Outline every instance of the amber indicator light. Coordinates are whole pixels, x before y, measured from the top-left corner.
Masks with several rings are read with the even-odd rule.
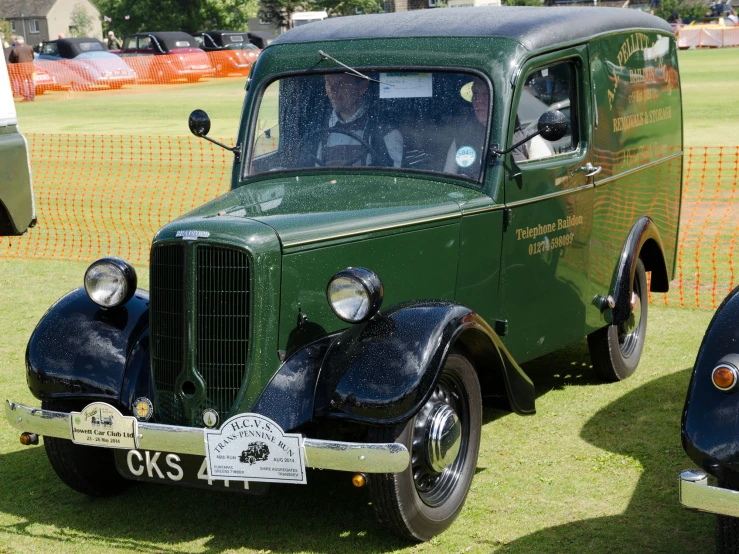
[[[361,474],[355,474],[352,478],[352,482],[354,486],[359,488],[365,485],[366,483],[366,479],[365,475]]]
[[[735,386],[737,378],[737,370],[731,366],[721,365],[715,368],[712,373],[712,379],[715,386],[722,390],[730,390]]]

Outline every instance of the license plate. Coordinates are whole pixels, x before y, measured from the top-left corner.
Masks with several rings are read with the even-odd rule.
[[[115,454],[116,465],[120,474],[128,479],[160,483],[182,485],[210,489],[219,489],[251,494],[265,494],[269,488],[269,483],[212,479],[209,474],[206,458],[202,456],[178,454],[145,450],[131,450],[127,451],[117,450]]]
[[[114,406],[101,402],[94,402],[85,407],[81,412],[71,412],[69,420],[71,442],[84,445],[109,448],[132,449],[137,447],[137,421],[134,417],[121,414]]]

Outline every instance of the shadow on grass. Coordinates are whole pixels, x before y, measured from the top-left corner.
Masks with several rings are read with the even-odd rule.
[[[580,437],[605,451],[596,462],[602,464],[600,471],[619,471],[619,467],[640,468],[641,475],[626,509],[618,515],[588,519],[547,528],[500,547],[496,552],[526,553],[599,552],[627,552],[704,553],[713,551],[713,516],[686,511],[678,501],[678,474],[692,465],[680,446],[680,417],[692,368],[688,368],[649,382],[621,397],[596,413],[583,427]],[[533,362],[526,369],[536,384],[538,396],[549,390],[572,384],[590,385],[600,383],[582,364],[582,359],[589,360],[585,343]],[[560,358],[568,364],[556,363],[556,367],[582,367],[585,371],[574,371],[552,375],[552,358]],[[571,476],[575,480],[588,479],[586,474]],[[541,372],[548,364],[550,373]],[[577,505],[578,499],[572,498],[573,507]],[[580,356],[584,344],[585,358]]]
[[[34,447],[0,456],[0,513],[10,516],[12,524],[0,526],[0,534],[15,535],[9,544],[22,544],[23,538],[46,539],[66,544],[83,543],[94,550],[132,550],[159,553],[187,550],[206,553],[228,551],[243,548],[276,552],[346,552],[393,551],[405,547],[409,544],[387,534],[377,522],[365,490],[352,487],[349,474],[326,471],[309,471],[307,486],[273,486],[264,497],[134,482],[123,495],[106,499],[93,499],[72,491],[64,486],[50,467],[42,447]]]

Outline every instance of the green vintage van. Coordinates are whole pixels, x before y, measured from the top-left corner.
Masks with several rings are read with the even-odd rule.
[[[36,220],[27,143],[23,135],[19,131],[11,84],[4,56],[0,64],[0,236],[12,236],[21,235],[35,225]]]
[[[89,495],[112,495],[134,479],[263,493],[272,484],[303,484],[311,479],[306,467],[347,471],[356,486],[366,486],[379,519],[392,531],[411,540],[425,540],[446,529],[460,513],[474,476],[480,443],[483,400],[521,414],[535,413],[535,386],[519,365],[588,336],[594,368],[606,381],[625,379],[636,369],[647,333],[647,290],[667,291],[675,265],[683,161],[681,99],[674,34],[664,21],[629,9],[467,8],[329,19],[287,32],[263,51],[250,78],[235,148],[231,191],[163,227],[152,240],[148,292],[138,288],[133,267],[116,257],[95,261],[85,273],[84,286],[59,300],[34,330],[27,351],[27,380],[42,409],[7,402],[6,415],[28,445],[43,439],[52,466],[69,487]],[[211,122],[200,109],[189,118],[194,134],[206,137]],[[260,443],[260,457],[244,455],[254,443]]]

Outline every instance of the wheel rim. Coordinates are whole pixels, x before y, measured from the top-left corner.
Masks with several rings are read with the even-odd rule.
[[[641,301],[642,293],[639,280],[635,278],[631,300],[631,312],[629,318],[623,323],[618,326],[618,335],[619,345],[622,355],[626,358],[630,357],[634,352],[640,340],[642,315],[641,310]]]
[[[461,470],[466,462],[469,438],[469,430],[468,405],[463,386],[457,377],[449,372],[444,372],[432,395],[416,417],[413,432],[411,459],[411,467],[416,491],[423,502],[432,507],[443,504],[455,489],[461,477]]]

